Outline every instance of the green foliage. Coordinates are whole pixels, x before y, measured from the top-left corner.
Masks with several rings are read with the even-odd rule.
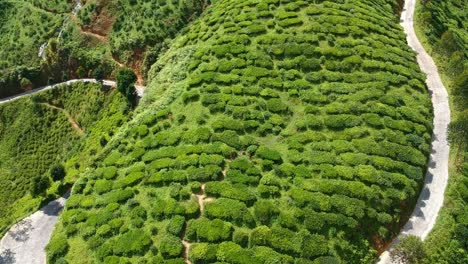
[[[49,186],[50,185],[49,178],[46,176],[37,176],[33,178],[32,178],[30,190],[30,192],[32,196],[36,196],[43,195],[46,190]]]
[[[55,164],[50,170],[50,174],[51,178],[55,181],[59,181],[64,179],[63,178],[66,176],[66,172],[64,166],[61,164]]]
[[[125,222],[112,235],[118,236],[134,228],[148,229],[154,237],[149,255],[164,263],[170,259],[180,260],[183,250],[181,239],[190,242],[189,257],[198,263],[371,263],[376,255],[371,242],[389,240],[399,229],[399,221],[404,210],[417,196],[418,187],[424,174],[431,137],[431,106],[422,75],[397,23],[389,0],[363,1],[216,1],[176,39],[150,70],[148,86],[131,122],[112,138],[95,160],[75,194],[87,202],[93,196],[96,203],[81,204],[82,200],[71,208],[85,213],[81,222],[71,224],[77,226],[94,223],[84,232],[71,233],[69,240],[82,239],[93,254],[94,236],[100,225],[93,214],[105,215],[107,206],[121,205],[112,212]],[[149,175],[127,185],[127,189],[116,189],[98,195],[95,191],[97,180],[104,179],[96,168],[115,166],[115,185],[136,171]],[[116,191],[128,193],[122,200],[112,199]],[[139,261],[138,257],[129,257],[131,262]]]
[[[420,263],[425,256],[424,248],[422,241],[418,237],[410,235],[399,240],[399,242],[390,253],[392,260],[397,262],[408,263]]]
[[[131,102],[135,101],[136,95],[135,87],[134,85],[137,80],[137,76],[135,74],[131,69],[125,68],[120,70],[119,70],[116,75],[117,84],[117,88],[119,92],[123,95]]]
[[[180,256],[182,252],[183,247],[181,242],[180,239],[172,235],[167,235],[162,238],[162,239],[160,243],[160,247],[159,249],[162,255],[166,258],[172,258]]]
[[[187,237],[191,240],[201,242],[203,241],[208,242],[217,242],[227,240],[231,237],[232,231],[232,225],[219,219],[209,220],[205,218],[202,218],[194,220],[190,220],[187,225]]]

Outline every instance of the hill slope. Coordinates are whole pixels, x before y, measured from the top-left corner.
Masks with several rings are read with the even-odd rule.
[[[393,12],[392,1],[349,1],[345,4],[322,1],[311,3],[304,1],[245,1],[216,1],[153,67],[150,73],[150,87],[138,109],[139,113],[109,144],[96,161],[97,168],[86,172],[74,189],[48,250],[50,261],[66,260],[89,262],[148,261],[154,263],[184,263],[187,258],[193,263],[313,263],[332,262],[371,263],[378,248],[398,230],[419,191],[426,165],[431,135],[431,107],[424,81]]]
[[[88,166],[89,157],[101,149],[101,138],[108,138],[114,129],[127,120],[126,101],[117,91],[108,91],[97,84],[90,84],[76,83],[69,86],[63,86],[0,105],[0,187],[2,191],[0,195],[0,234],[13,223],[24,216],[28,211],[37,210],[40,204],[48,195],[52,196],[64,191],[76,178],[78,169]],[[66,166],[67,176],[65,180],[53,182],[47,178],[47,182],[51,185],[47,192],[41,190],[36,194],[31,195],[33,182],[36,177],[49,177],[49,171],[54,164],[61,163],[66,160],[70,160]]]

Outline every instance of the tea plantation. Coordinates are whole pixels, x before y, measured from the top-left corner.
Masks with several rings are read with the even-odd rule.
[[[95,167],[85,172],[76,184],[48,248],[48,261],[54,263],[372,263],[381,249],[399,230],[418,195],[428,159],[433,114],[426,86],[394,12],[396,1],[385,0],[363,1],[237,0],[218,0],[210,7],[174,41],[173,46],[153,65],[149,74],[149,86],[134,118],[114,136],[94,162]]]
[[[0,195],[0,233],[4,233],[12,223],[22,218],[27,213],[37,209],[41,202],[67,190],[77,177],[76,171],[87,166],[93,154],[101,150],[106,141],[112,135],[112,131],[125,122],[128,117],[126,100],[117,92],[102,88],[101,85],[76,83],[70,86],[63,86],[0,105],[0,187],[2,191]],[[51,168],[55,165],[62,163],[67,158],[68,162],[65,166],[66,175],[65,179],[53,179],[49,177]]]

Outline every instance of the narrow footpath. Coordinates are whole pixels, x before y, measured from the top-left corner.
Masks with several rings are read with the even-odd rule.
[[[409,220],[403,228],[398,236],[384,253],[380,257],[378,264],[386,264],[393,263],[389,253],[395,245],[399,243],[399,239],[408,235],[414,235],[424,240],[432,229],[435,223],[444,200],[444,193],[447,185],[448,177],[449,144],[447,140],[448,132],[448,126],[450,122],[450,113],[448,93],[442,82],[435,64],[430,55],[424,50],[415,33],[413,22],[416,0],[406,0],[405,4],[401,17],[401,23],[407,36],[408,45],[417,52],[417,61],[421,69],[427,76],[426,82],[429,89],[434,110],[433,131],[431,149],[431,154],[423,188],[421,192],[413,212]]]

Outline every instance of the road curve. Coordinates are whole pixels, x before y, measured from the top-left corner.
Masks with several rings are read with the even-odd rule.
[[[0,104],[6,103],[35,93],[55,88],[62,85],[69,85],[73,83],[79,82],[92,83],[97,83],[99,82],[95,79],[75,79],[52,85],[50,85],[34,89],[20,94],[5,98],[1,99],[0,100]],[[135,89],[139,97],[142,97],[144,92],[145,88],[146,87],[142,86],[135,85]],[[115,81],[107,80],[103,80],[102,83],[107,86],[114,87],[118,86],[117,85]]]
[[[38,211],[13,226],[5,235],[0,242],[0,264],[46,264],[46,254],[45,249],[50,239],[55,226],[57,222],[60,211],[62,210],[69,195],[69,192],[62,197],[49,203]]]
[[[403,228],[398,236],[384,253],[380,257],[378,264],[385,264],[392,263],[389,253],[402,237],[409,235],[414,235],[424,240],[432,229],[436,221],[439,212],[443,204],[444,198],[444,193],[447,185],[448,177],[449,144],[447,140],[448,132],[448,126],[450,122],[450,113],[448,93],[442,82],[435,64],[430,55],[424,50],[415,33],[413,22],[416,0],[406,0],[404,8],[401,17],[401,23],[407,36],[408,45],[417,52],[417,61],[421,69],[427,76],[426,83],[429,89],[434,110],[433,131],[431,147],[431,153],[425,180],[424,185],[414,210],[409,220]]]

